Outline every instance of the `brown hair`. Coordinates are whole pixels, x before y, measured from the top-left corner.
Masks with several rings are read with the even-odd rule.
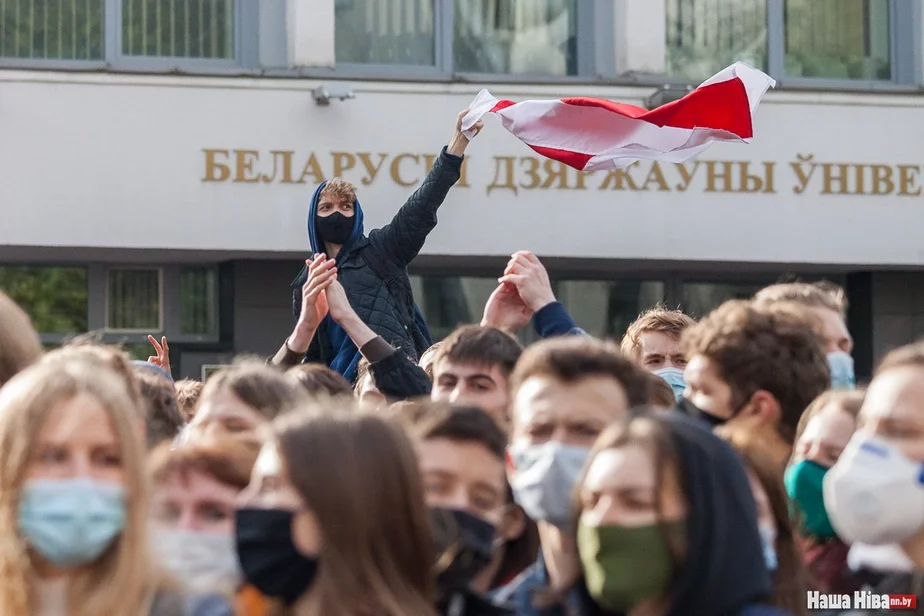
[[[419,416],[414,427],[414,434],[421,441],[444,439],[455,442],[474,443],[482,446],[500,460],[505,461],[507,438],[505,433],[492,417],[479,408],[462,406],[454,407],[445,403],[434,402]]]
[[[341,395],[350,396],[353,390],[349,382],[339,374],[322,364],[306,363],[293,366],[286,373],[296,379],[305,389],[308,394],[313,397],[320,395],[332,397]]]
[[[442,340],[433,344],[421,354],[420,361],[419,363],[427,375],[432,383],[434,377],[433,372],[433,368],[439,349],[443,344]],[[423,361],[426,357],[429,360],[423,365]]]
[[[126,518],[123,530],[103,554],[70,577],[68,592],[68,613],[77,616],[95,616],[102,613],[117,616],[134,616],[140,613],[161,581],[148,550],[148,491],[144,468],[144,450],[137,429],[133,404],[121,378],[109,369],[78,361],[70,361],[36,365],[21,372],[0,391],[0,448],[5,460],[0,469],[0,614],[35,614],[36,572],[29,556],[27,542],[19,530],[17,513],[24,480],[39,434],[53,408],[82,394],[94,398],[105,411],[119,446],[126,493]]]
[[[835,405],[855,419],[856,419],[865,399],[865,390],[830,390],[821,394],[809,404],[799,419],[794,438],[793,443],[797,444],[809,422],[824,409],[830,406]],[[793,456],[796,453],[794,449]]]
[[[342,199],[350,203],[355,203],[356,200],[355,187],[351,182],[339,177],[334,177],[328,181],[320,193],[318,200],[320,203],[321,197],[328,196],[338,199]]]
[[[641,336],[646,333],[653,332],[661,332],[673,339],[679,339],[684,330],[695,324],[695,320],[680,310],[670,309],[662,305],[658,305],[643,312],[629,325],[620,343],[620,349],[624,355],[636,361],[640,360],[641,344]]]
[[[74,362],[92,365],[102,369],[109,369],[121,378],[133,402],[137,418],[145,422],[147,417],[145,403],[142,397],[138,380],[132,367],[128,356],[121,348],[111,345],[105,345],[86,338],[72,341],[65,345],[46,354],[40,361],[44,364],[53,364],[64,365]]]
[[[444,339],[437,351],[433,364],[433,373],[440,363],[445,360],[460,364],[491,366],[497,366],[505,377],[509,377],[523,351],[522,346],[514,337],[497,328],[474,325],[467,325],[457,329]]]
[[[141,369],[136,372],[136,377],[139,384],[141,394],[146,410],[146,425],[147,444],[150,449],[164,441],[172,441],[180,432],[184,423],[178,407],[173,384],[157,374]]]
[[[200,400],[200,406],[214,396],[221,393],[230,393],[268,419],[274,418],[307,399],[307,395],[302,387],[280,371],[253,360],[244,360],[217,371],[205,384]]]
[[[823,347],[804,308],[789,303],[770,306],[758,307],[748,301],[732,300],[721,305],[683,335],[684,348],[688,358],[701,355],[710,361],[723,381],[731,388],[733,408],[740,408],[759,390],[767,391],[775,397],[781,408],[780,433],[791,443],[799,418],[810,402],[830,386],[830,371]]]
[[[586,336],[566,336],[541,341],[529,347],[523,354],[511,378],[511,391],[515,391],[529,378],[535,376],[548,376],[567,383],[573,383],[589,377],[608,377],[617,381],[625,391],[630,407],[647,405],[651,395],[651,381],[648,373],[621,354],[617,346],[613,342],[599,340]]]
[[[185,378],[175,383],[174,387],[178,406],[181,414],[185,422],[189,422],[193,419],[204,385],[201,381]]]
[[[846,295],[842,287],[833,283],[824,281],[815,283],[794,282],[774,284],[760,290],[754,297],[754,301],[759,304],[770,304],[786,302],[796,303],[809,308],[823,308],[831,310],[839,314],[842,318],[846,317],[848,305]]]
[[[163,443],[152,451],[148,459],[147,468],[151,483],[155,488],[170,478],[178,476],[185,481],[191,473],[201,473],[223,484],[241,491],[249,485],[252,470],[259,452],[259,445],[253,442],[229,438],[222,438],[187,442],[175,447],[168,443]]]
[[[673,390],[666,380],[652,373],[647,373],[650,375],[651,393],[650,398],[647,404],[654,408],[671,409],[676,405],[676,399]]]
[[[880,362],[875,369],[874,376],[878,376],[888,370],[899,368],[909,367],[924,368],[924,341],[920,341],[900,347],[889,352]]]
[[[730,444],[741,456],[766,493],[777,530],[775,547],[779,567],[773,576],[773,587],[771,595],[771,605],[795,616],[806,615],[805,597],[808,589],[807,576],[803,563],[802,553],[797,543],[790,516],[789,501],[783,482],[779,459],[785,455],[774,436],[754,430],[734,429],[730,426],[723,426],[715,431],[718,436]]]
[[[20,371],[37,361],[41,356],[43,351],[39,336],[35,330],[29,317],[17,304],[0,290],[0,387]]]
[[[290,480],[318,521],[323,545],[323,564],[308,599],[316,613],[326,616],[351,616],[362,613],[390,616],[424,616],[433,614],[434,584],[432,572],[434,548],[416,455],[409,438],[400,427],[376,416],[359,412],[351,402],[339,401],[340,406],[321,409],[304,408],[280,418],[274,425],[275,437]]]

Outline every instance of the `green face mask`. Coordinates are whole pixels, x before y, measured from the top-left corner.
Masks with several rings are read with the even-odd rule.
[[[625,612],[646,599],[662,597],[667,593],[674,571],[674,561],[659,524],[637,527],[608,526],[592,527],[579,522],[578,531],[578,549],[589,593],[596,603],[606,611]],[[685,522],[676,522],[666,525],[670,533],[682,534],[685,528]]]
[[[803,460],[789,466],[784,473],[784,482],[788,495],[796,509],[796,515],[806,535],[823,539],[835,536],[835,532],[829,520],[824,504],[822,485],[824,477],[827,472],[826,468],[814,462]]]

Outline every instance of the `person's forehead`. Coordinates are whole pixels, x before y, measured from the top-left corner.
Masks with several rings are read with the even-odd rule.
[[[441,437],[421,441],[418,445],[419,458],[422,472],[442,472],[454,475],[462,479],[472,481],[478,480],[502,485],[505,480],[505,461],[482,444],[474,441],[464,441]]]
[[[588,468],[583,488],[590,490],[617,490],[639,488],[645,489],[654,487],[656,482],[656,471],[653,458],[645,448],[638,444],[630,444],[618,448],[608,449],[602,451],[596,455]]]
[[[661,355],[672,355],[684,352],[679,338],[674,338],[665,332],[657,331],[647,331],[640,334],[639,339],[639,345],[642,355],[660,354]]]
[[[924,368],[914,367],[903,367],[888,370],[873,379],[867,391],[864,403],[859,416],[865,420],[884,418],[910,420],[924,424]]]
[[[855,419],[836,404],[829,404],[808,421],[800,440],[805,441],[823,439],[833,439],[842,440],[845,435],[849,438],[855,427]]]
[[[719,381],[718,373],[714,364],[708,357],[697,353],[690,358],[685,369],[685,376],[687,380],[696,379],[700,381],[710,380],[711,381]]]
[[[570,382],[565,382],[548,375],[538,375],[527,378],[518,389],[513,404],[515,421],[526,423],[535,418],[576,421],[592,419],[613,420],[628,410],[628,400],[624,387],[615,378],[602,376],[593,376]]]
[[[173,492],[174,497],[181,496],[184,501],[191,502],[202,500],[222,500],[233,501],[238,491],[235,487],[223,483],[209,474],[196,470],[191,470],[184,472],[177,470],[165,478],[158,490],[169,489]]]
[[[434,372],[435,376],[446,375],[451,375],[461,379],[468,378],[480,375],[486,375],[502,385],[506,380],[499,366],[488,362],[480,363],[472,363],[456,362],[446,358],[441,358],[434,366]]]
[[[823,335],[827,338],[838,340],[850,336],[844,320],[839,313],[831,309],[823,307],[814,307],[810,309],[821,325]]]

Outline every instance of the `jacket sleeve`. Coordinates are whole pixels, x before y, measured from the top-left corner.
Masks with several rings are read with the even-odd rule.
[[[561,303],[556,301],[544,307],[535,313],[533,320],[536,331],[541,338],[545,338],[568,335],[587,335],[586,331],[577,326],[567,311]]]
[[[369,240],[385,255],[399,266],[407,266],[417,255],[422,248],[428,235],[437,224],[437,211],[446,197],[449,190],[459,179],[463,157],[447,154],[445,146],[434,165],[417,190],[412,194],[390,222],[380,229],[373,230],[369,235]]]
[[[363,346],[360,351],[370,363],[370,370],[375,384],[379,391],[390,400],[402,400],[419,397],[430,396],[432,385],[425,371],[389,344],[379,336]]]

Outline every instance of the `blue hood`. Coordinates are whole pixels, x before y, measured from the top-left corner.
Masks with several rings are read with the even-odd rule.
[[[342,327],[328,315],[324,321],[325,329],[318,332],[325,331],[334,356],[329,365],[331,369],[340,374],[352,383],[355,379],[358,365],[361,355]],[[326,185],[326,181],[318,186],[313,195],[310,205],[307,222],[308,235],[313,254],[325,252],[324,246],[320,243],[317,234],[315,222],[320,193]],[[363,211],[357,198],[354,203],[354,221],[351,236],[343,246],[337,256],[338,265],[343,260],[350,249],[364,234],[363,217]]]
[[[320,184],[316,189],[312,197],[310,204],[307,221],[308,236],[313,255],[321,252],[325,252],[323,245],[320,245],[317,235],[315,221],[320,193],[327,184],[327,181]],[[356,242],[364,234],[363,215],[363,211],[360,203],[357,198],[354,203],[354,222],[351,236],[338,255],[338,259],[347,253],[350,246]]]

